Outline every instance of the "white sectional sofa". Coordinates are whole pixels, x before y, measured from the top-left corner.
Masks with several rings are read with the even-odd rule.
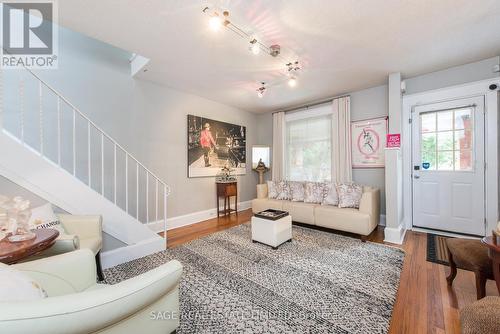
[[[352,233],[359,234],[364,242],[367,236],[376,228],[379,223],[380,213],[380,193],[379,189],[363,186],[363,193],[360,202],[359,209],[349,208],[339,208],[336,206],[316,204],[301,202],[294,202],[287,200],[268,199],[267,184],[258,185],[258,197],[252,201],[252,211],[255,213],[268,209],[275,209],[289,212],[294,222],[296,222],[328,228]]]

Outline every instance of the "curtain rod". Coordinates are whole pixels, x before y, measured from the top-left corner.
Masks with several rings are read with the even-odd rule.
[[[278,110],[271,113],[273,114],[281,112],[287,112],[296,111],[302,109],[308,110],[311,106],[312,107],[331,102],[336,99],[342,98],[351,96],[348,94],[346,95],[342,95],[328,98],[328,99],[321,100],[307,104],[302,105],[297,107],[294,107],[286,109]]]

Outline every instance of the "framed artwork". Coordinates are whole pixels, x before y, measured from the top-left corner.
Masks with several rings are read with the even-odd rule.
[[[187,115],[187,138],[188,160],[188,177],[215,177],[221,170],[224,166],[231,167],[233,175],[242,175],[246,174],[246,127],[240,125],[232,124],[207,118],[191,115]]]
[[[385,167],[385,156],[384,154],[388,129],[388,117],[384,117],[382,118],[378,118],[352,122],[351,125],[351,134],[352,166],[354,168],[381,168]]]

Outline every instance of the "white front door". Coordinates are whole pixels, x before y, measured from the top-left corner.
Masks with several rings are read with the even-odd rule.
[[[413,163],[412,167],[413,185],[413,226],[474,235],[485,235],[485,226],[484,173],[485,169],[484,158],[484,97],[475,97],[413,107],[412,115],[412,147]]]

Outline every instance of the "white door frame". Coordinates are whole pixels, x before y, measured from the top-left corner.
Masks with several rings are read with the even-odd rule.
[[[485,160],[486,164],[485,179],[486,233],[488,236],[495,227],[498,219],[498,177],[497,173],[498,169],[498,124],[499,98],[498,90],[492,91],[488,88],[492,84],[496,84],[500,87],[500,77],[486,80],[408,95],[403,96],[402,121],[401,133],[402,139],[402,147],[411,148],[412,128],[410,122],[412,108],[415,106],[477,96],[484,96],[485,100]],[[403,211],[404,219],[403,226],[407,229],[412,229],[412,149],[402,149],[403,159]]]

